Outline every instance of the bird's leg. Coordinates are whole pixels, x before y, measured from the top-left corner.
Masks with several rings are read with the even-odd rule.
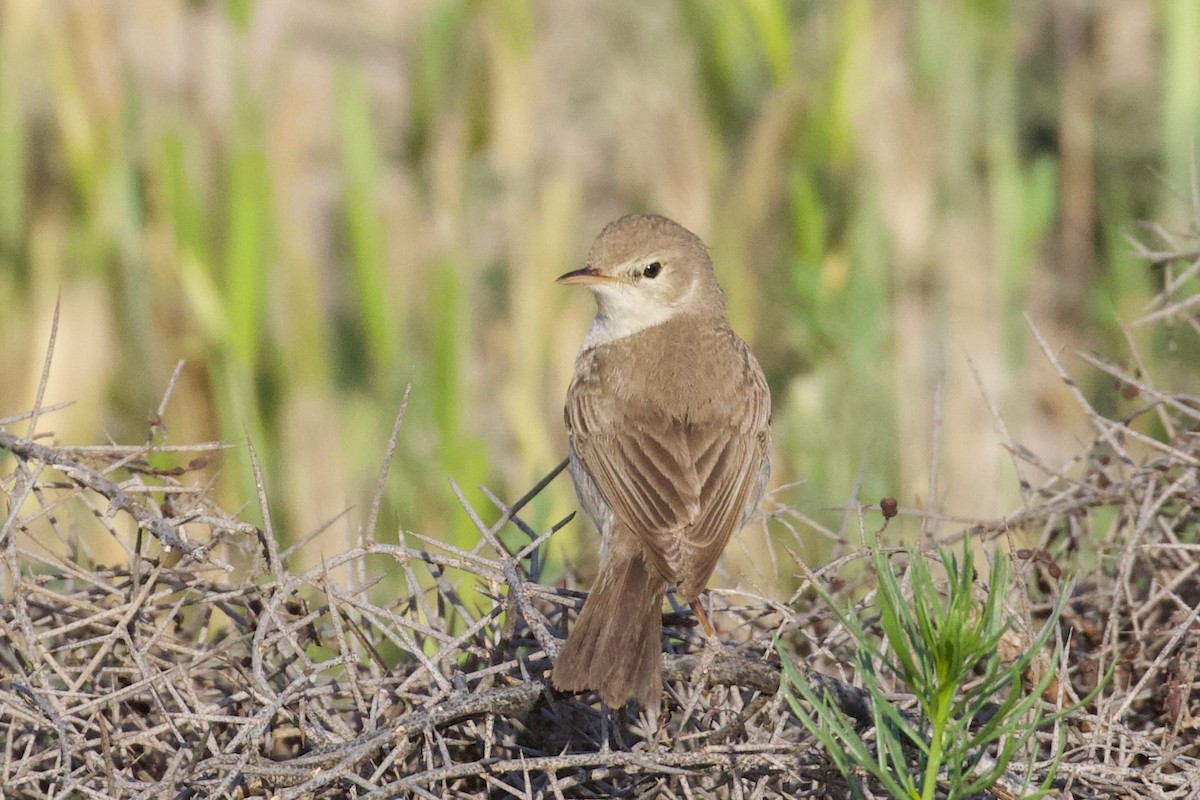
[[[643,709],[643,734],[645,741],[649,743],[652,748],[658,748],[660,731],[659,720],[659,705]]]
[[[692,684],[678,724],[678,736],[682,737],[687,730],[688,723],[697,708],[705,689],[707,674],[723,647],[710,621],[699,596],[689,604],[705,634],[705,643],[690,678]]]
[[[627,715],[629,706],[626,704],[620,707],[610,709],[612,724],[612,736],[613,744],[618,751],[627,751],[631,749],[630,745],[626,740],[625,736],[628,726],[628,719]]]
[[[699,596],[690,603],[690,607],[700,624],[703,631],[708,639],[712,639],[716,637],[716,632],[709,619]]]
[[[609,736],[609,717],[611,710],[605,702],[601,701],[600,706],[600,735],[601,739],[600,748],[601,752],[606,753],[610,751]]]

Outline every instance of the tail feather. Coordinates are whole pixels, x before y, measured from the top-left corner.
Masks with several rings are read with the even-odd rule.
[[[617,708],[633,697],[646,709],[656,709],[662,692],[661,662],[662,603],[668,582],[639,554],[612,551],[602,566],[599,576],[555,664],[552,679],[555,688],[564,691],[598,690],[605,704]]]

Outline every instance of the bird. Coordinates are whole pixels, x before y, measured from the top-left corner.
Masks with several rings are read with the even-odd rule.
[[[557,277],[560,284],[586,286],[595,296],[598,311],[578,353],[564,408],[569,454],[569,469],[580,503],[601,534],[598,576],[553,666],[552,685],[562,692],[596,691],[609,708],[619,708],[631,699],[656,714],[662,694],[662,604],[669,586],[692,607],[710,643],[716,636],[699,599],[728,541],[756,511],[770,473],[771,396],[764,374],[750,348],[729,326],[725,300],[705,244],[692,232],[662,215],[628,215],[606,225],[590,248],[583,267]]]

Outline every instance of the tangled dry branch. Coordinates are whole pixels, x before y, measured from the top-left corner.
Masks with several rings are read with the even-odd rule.
[[[835,588],[837,574],[865,553],[787,508],[770,515],[777,527],[833,541],[831,562],[814,572],[796,560],[799,587],[787,603],[732,590],[713,594],[714,618],[725,637],[719,647],[703,642],[685,614],[667,614],[664,665],[667,688],[658,728],[626,709],[606,713],[592,697],[562,695],[547,688],[547,670],[582,595],[543,581],[544,546],[563,522],[537,533],[521,517],[521,508],[554,474],[510,506],[490,495],[495,509],[462,508],[479,529],[478,545],[468,551],[410,531],[387,543],[377,538],[378,500],[357,543],[313,567],[301,567],[296,550],[279,551],[271,525],[256,527],[216,507],[197,471],[221,444],[163,445],[80,447],[42,443],[9,430],[52,409],[0,420],[0,491],[6,503],[0,534],[0,785],[12,797],[266,796],[281,797],[590,797],[845,797],[848,789],[781,700],[775,641],[784,640],[809,669],[809,680],[840,694],[848,711],[863,701],[852,685],[847,634],[807,590],[815,580]],[[1031,448],[1009,441],[1025,486],[1025,504],[1008,518],[975,525],[972,536],[1017,541],[1010,555],[1027,578],[1014,598],[1014,648],[1050,607],[1065,568],[1078,576],[1058,633],[1064,647],[1053,703],[1085,695],[1114,660],[1116,678],[1095,704],[1045,733],[1034,771],[1042,770],[1059,738],[1068,745],[1058,781],[1063,797],[1200,797],[1200,644],[1200,399],[1156,386],[1144,371],[1080,356],[1145,404],[1125,419],[1107,419],[1074,393],[1097,435],[1074,463],[1045,465]],[[128,546],[120,567],[95,564],[79,533],[89,526]],[[1148,314],[1174,308],[1171,319],[1200,331],[1184,299],[1165,296]],[[1045,354],[1072,388],[1071,373],[1043,341]],[[846,599],[869,605],[871,593],[842,586]],[[526,535],[514,550],[501,533],[515,529]],[[1173,276],[1165,292],[1192,285]],[[387,450],[395,451],[402,411]],[[992,796],[1013,796],[1003,783]],[[1183,266],[1193,279],[1200,262]]]

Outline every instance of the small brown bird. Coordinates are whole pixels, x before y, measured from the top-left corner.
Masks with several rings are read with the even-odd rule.
[[[709,637],[714,634],[698,600],[727,542],[756,509],[770,471],[769,450],[770,396],[762,370],[747,346],[728,326],[725,299],[703,241],[680,225],[661,216],[626,216],[606,226],[592,246],[585,267],[558,277],[560,283],[585,285],[594,292],[599,311],[579,353],[565,406],[571,472],[579,499],[601,533],[601,564],[595,583],[553,669],[553,686],[564,691],[596,690],[611,708],[634,698],[646,709],[656,711],[661,692],[661,613],[668,584],[690,603]]]

